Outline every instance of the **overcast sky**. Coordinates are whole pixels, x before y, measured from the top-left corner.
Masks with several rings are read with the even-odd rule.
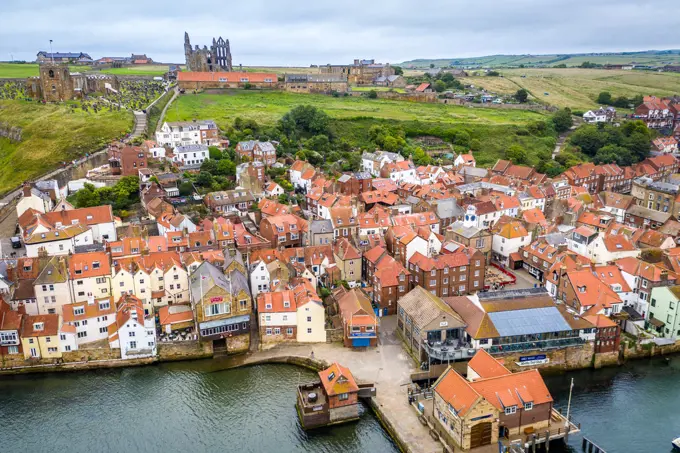
[[[395,63],[416,58],[472,57],[494,54],[543,54],[680,48],[680,0],[430,0],[426,2],[409,0],[316,0],[312,1],[258,0],[241,1],[167,0],[161,3],[136,0],[99,1],[95,0],[0,0],[0,60],[18,59],[33,60],[39,50],[49,50],[49,40],[54,39],[53,50],[63,52],[86,52],[95,59],[104,56],[127,56],[132,53],[145,53],[156,61],[184,63],[183,43],[184,31],[189,31],[192,44],[210,44],[214,35],[230,39],[233,64],[307,66],[311,64],[344,63],[356,58],[374,58],[378,61]]]

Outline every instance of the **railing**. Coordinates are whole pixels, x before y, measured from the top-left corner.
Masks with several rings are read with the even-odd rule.
[[[494,345],[488,349],[488,353],[495,354],[519,351],[554,349],[585,344],[586,341],[579,337],[578,338],[556,339],[521,343]]]
[[[451,346],[444,345],[438,346],[431,346],[427,343],[423,343],[423,347],[428,354],[430,358],[446,361],[453,360],[461,360],[471,358],[477,351],[471,347],[469,348],[449,345]]]

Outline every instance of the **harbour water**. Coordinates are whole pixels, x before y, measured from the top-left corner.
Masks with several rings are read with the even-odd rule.
[[[216,361],[200,361],[136,368],[0,378],[0,437],[3,451],[48,452],[190,452],[398,452],[396,447],[369,409],[358,422],[309,432],[300,429],[294,405],[297,383],[314,380],[315,373],[288,365],[267,365],[224,371]],[[659,359],[631,362],[623,367],[581,371],[545,378],[557,406],[566,409],[571,377],[575,383],[570,413],[582,424],[583,434],[598,444],[609,453],[669,453],[671,439],[680,433],[680,356],[669,360]],[[581,452],[581,435],[573,435],[566,449],[555,445],[550,452]]]
[[[146,367],[87,372],[25,376],[0,379],[0,451],[89,453],[94,452],[160,453],[181,452],[327,452],[331,453],[398,452],[397,448],[369,409],[365,410],[359,422],[306,432],[300,428],[295,406],[297,384],[315,379],[315,373],[289,365],[264,365],[226,371],[214,371],[211,362],[188,362]]]

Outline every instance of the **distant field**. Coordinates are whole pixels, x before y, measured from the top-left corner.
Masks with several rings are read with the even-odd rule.
[[[245,72],[253,72],[274,73],[278,75],[291,74],[319,74],[319,68],[301,67],[265,67],[251,66],[249,67],[244,67],[241,69]],[[236,66],[233,71],[237,71],[240,69]]]
[[[0,63],[0,78],[24,78],[33,76],[37,76],[39,74],[38,65],[36,64],[20,64],[4,63]]]
[[[237,117],[251,118],[263,124],[271,124],[296,105],[313,105],[326,111],[332,118],[347,119],[366,117],[407,121],[418,121],[444,123],[523,124],[532,120],[543,118],[542,114],[531,111],[472,108],[458,106],[354,97],[343,97],[335,98],[330,96],[298,94],[275,91],[234,91],[218,94],[181,95],[167,113],[166,120],[171,121],[198,119],[213,119],[222,124],[230,123]]]
[[[102,69],[101,71],[97,70],[93,70],[89,72],[97,72],[109,74],[124,75],[156,76],[163,76],[168,70],[168,65],[140,65],[131,67]]]
[[[515,93],[521,87],[526,89],[539,101],[562,107],[569,107],[573,109],[585,110],[597,107],[596,98],[601,91],[609,91],[614,97],[619,96],[631,97],[639,94],[646,95],[668,96],[680,93],[680,74],[633,71],[572,68],[564,69],[551,68],[537,69],[519,69],[499,70],[504,77],[470,77],[463,79],[464,83],[470,83],[501,94]]]
[[[579,55],[575,54],[569,55],[496,55],[467,58],[420,59],[405,62],[398,64],[406,68],[429,68],[431,63],[438,67],[447,67],[451,65],[494,67],[504,67],[524,65],[541,65],[552,66],[563,63],[569,67],[578,66],[585,61],[603,65],[608,64],[639,64],[657,66],[661,66],[669,64],[674,65],[680,64],[680,50],[672,51],[651,51],[618,53],[612,54]]]
[[[72,160],[90,152],[99,150],[112,140],[123,135],[131,129],[133,121],[130,111],[103,112],[98,114],[82,112],[79,108],[72,113],[67,105],[45,104],[22,101],[0,101],[0,121],[22,129],[22,142],[12,143],[4,138],[0,138],[0,194],[19,185],[22,181],[36,177],[58,166],[60,162]]]
[[[360,86],[351,86],[351,90],[355,92],[365,92],[376,91],[376,92],[380,91],[384,92],[393,91],[399,93],[405,93],[406,91],[402,88],[379,87],[364,86],[358,87]]]

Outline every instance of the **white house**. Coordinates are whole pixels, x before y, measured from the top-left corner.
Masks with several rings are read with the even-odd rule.
[[[616,235],[603,233],[599,233],[592,246],[589,251],[588,257],[597,264],[603,264],[614,261],[618,259],[629,257],[638,257],[640,252],[625,235],[621,234]]]
[[[41,213],[49,212],[52,209],[53,203],[49,196],[41,191],[31,187],[29,184],[24,184],[23,188],[22,197],[17,204],[16,209],[17,213],[17,217],[19,217],[30,208]]]
[[[69,352],[73,351],[78,350],[77,339],[77,332],[75,326],[67,324],[62,322],[61,326],[59,328],[59,346],[60,352]]]
[[[527,231],[522,222],[513,220],[504,224],[498,228],[494,229],[492,241],[492,255],[494,259],[504,265],[508,265],[510,255],[519,251],[520,247],[529,245],[531,241],[531,234]]]
[[[133,295],[125,295],[116,303],[115,320],[108,328],[108,339],[110,348],[120,348],[121,359],[132,359],[152,357],[156,355],[155,321],[153,315],[145,317],[143,307],[141,301]]]
[[[86,343],[108,339],[108,326],[114,322],[115,318],[115,308],[112,303],[112,298],[108,297],[95,300],[94,296],[90,296],[86,302],[82,302],[64,305],[63,308],[63,323],[74,327],[76,332],[76,344],[79,346]]]
[[[205,160],[209,158],[208,145],[196,144],[176,146],[173,150],[173,156],[172,161],[182,169],[198,169]]]
[[[269,343],[285,341],[296,341],[297,320],[296,303],[293,292],[289,290],[273,292],[267,292],[263,293],[258,297],[257,302],[259,319],[260,337],[262,343]]]
[[[476,167],[476,161],[472,154],[459,154],[456,158],[453,163],[454,167],[466,166],[475,167]]]
[[[377,151],[373,152],[364,152],[362,155],[362,171],[370,173],[372,176],[376,177],[380,176],[380,171],[384,165],[389,163],[400,162],[404,160],[403,156],[397,153],[382,151]]]
[[[583,118],[584,122],[589,123],[603,123],[607,121],[607,117],[605,112],[601,109],[594,111],[590,110],[584,113]]]
[[[285,193],[283,188],[278,184],[275,182],[271,182],[266,186],[265,191],[265,196],[268,197],[277,197]]]
[[[404,182],[402,183],[418,184],[419,180],[416,173],[416,170],[412,162],[410,161],[403,161],[391,163],[384,166],[385,170],[385,177],[388,177],[396,183]]]
[[[260,293],[270,291],[270,274],[266,264],[263,260],[259,260],[251,264],[250,269],[250,281],[253,298],[257,298]]]
[[[26,255],[29,257],[38,257],[41,250],[45,250],[49,256],[66,255],[74,253],[76,246],[88,245],[92,245],[94,241],[93,233],[91,229],[79,223],[59,228],[48,228],[42,224],[37,224],[35,229],[27,230],[31,232],[24,236],[24,244],[26,248]]]
[[[162,146],[175,147],[185,145],[193,145],[204,144],[206,145],[217,144],[218,140],[218,128],[215,122],[211,120],[199,120],[201,121],[183,122],[165,122],[156,134],[156,142]]]
[[[27,210],[18,220],[21,233],[24,237],[37,233],[57,232],[66,228],[81,225],[83,230],[89,228],[92,232],[92,240],[96,242],[117,241],[115,222],[111,205],[106,205],[76,209],[67,209],[64,204],[64,209],[45,213],[41,213],[32,209]],[[55,238],[59,236],[55,234]]]

